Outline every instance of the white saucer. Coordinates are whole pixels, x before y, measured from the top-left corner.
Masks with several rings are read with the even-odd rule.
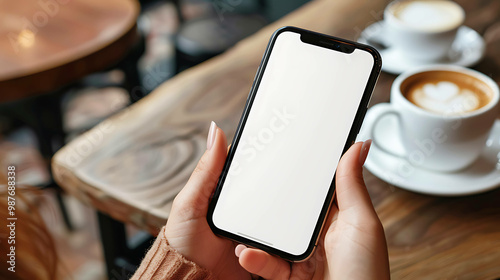
[[[383,147],[391,147],[397,155],[402,147],[398,133],[398,121],[396,116],[388,115],[383,117],[378,121],[374,138],[381,142],[377,144],[374,140],[367,159],[365,163],[365,167],[376,176],[391,184],[407,190],[425,194],[441,196],[458,196],[469,195],[488,191],[500,186],[500,120],[496,120],[490,136],[480,157],[472,165],[465,169],[454,173],[441,173],[424,170],[413,166],[405,159],[386,153],[378,146],[383,143]],[[359,141],[367,140],[367,132],[370,128],[363,126],[358,136]],[[369,110],[366,114],[370,114]]]
[[[363,31],[358,39],[358,42],[371,45],[379,51],[382,57],[382,70],[389,73],[395,74],[399,74],[414,67],[423,66],[429,64],[442,64],[455,65],[467,67],[473,66],[481,60],[485,52],[485,43],[483,38],[474,30],[466,26],[459,27],[456,39],[450,51],[449,57],[438,61],[428,62],[424,62],[408,60],[399,50],[393,48],[387,47],[389,45],[384,37],[383,27],[384,23],[380,21],[369,26]]]

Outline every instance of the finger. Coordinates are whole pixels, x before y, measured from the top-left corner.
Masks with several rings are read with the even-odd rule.
[[[328,215],[324,223],[324,225],[321,234],[319,238],[320,243],[324,240],[329,229],[333,222],[337,220],[339,211],[336,204],[334,203],[332,203],[331,207],[330,207]]]
[[[249,248],[243,248],[243,250],[239,244],[236,253],[240,254],[239,255],[239,262],[242,267],[249,272],[257,275],[266,279],[274,280],[289,279],[290,275],[290,264],[282,259],[272,256],[265,252],[257,249]]]
[[[248,248],[244,245],[240,244],[236,246],[235,249],[235,253],[236,257],[238,257],[239,258],[242,251]]]
[[[207,141],[207,149],[200,160],[186,185],[179,194],[180,199],[182,199],[184,204],[192,206],[206,213],[208,206],[208,202],[212,193],[215,188],[227,155],[227,146],[226,137],[223,131],[212,121]]]
[[[354,212],[362,211],[360,213],[372,212],[374,211],[372,203],[364,182],[362,171],[362,167],[372,141],[367,141],[365,142],[359,142],[350,147],[350,149],[344,154],[339,163],[336,176],[336,192],[338,209],[341,212],[354,208]]]

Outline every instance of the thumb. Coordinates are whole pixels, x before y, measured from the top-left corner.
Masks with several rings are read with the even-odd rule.
[[[362,168],[371,144],[371,140],[364,142],[359,142],[350,147],[350,148],[344,155],[338,165],[336,177],[336,188],[337,204],[339,211],[339,215],[348,212],[352,212],[358,215],[375,213],[371,200],[365,185],[362,172]]]
[[[226,137],[222,129],[218,128],[214,121],[212,122],[209,130],[207,142],[207,149],[198,163],[189,180],[176,199],[181,200],[183,205],[196,209],[197,215],[206,215],[210,198],[215,188],[226,159],[227,153],[227,144]]]

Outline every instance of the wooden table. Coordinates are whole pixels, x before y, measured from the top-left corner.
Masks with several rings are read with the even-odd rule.
[[[19,121],[32,128],[37,137],[39,150],[45,158],[50,159],[55,152],[54,147],[63,145],[64,135],[61,107],[61,100],[65,87],[91,73],[105,70],[115,65],[127,55],[132,55],[131,48],[137,44],[140,39],[135,22],[141,8],[136,0],[86,0],[8,1],[0,0],[0,65],[0,114]],[[71,229],[71,224],[67,215],[60,192],[56,193],[66,225]],[[133,81],[138,79],[133,71],[125,71],[129,79]],[[51,181],[45,186],[56,186]],[[122,68],[127,69],[125,62]]]
[[[111,0],[107,1],[93,0],[50,0],[44,1],[29,0],[25,1],[0,1],[0,65],[0,112],[11,118],[17,119],[32,127],[37,135],[40,150],[45,157],[51,157],[54,153],[52,146],[62,138],[62,117],[60,99],[65,87],[89,74],[115,66],[127,55],[132,55],[131,49],[141,41],[136,27],[136,20],[141,8],[136,0]],[[138,80],[135,71],[125,71],[129,80]],[[126,65],[119,65],[124,69],[128,69]]]
[[[106,69],[119,61],[129,50],[131,45],[137,42],[136,19],[140,10],[138,2],[134,0],[76,0],[38,1],[34,0],[24,1],[8,1],[2,0],[0,4],[0,59],[0,103],[24,98],[53,91],[88,74]]]
[[[284,25],[292,25],[347,38],[355,39],[366,26],[381,19],[386,0],[351,1],[347,0],[326,0],[312,2],[240,43],[222,55],[180,74],[162,85],[150,95],[119,114],[105,121],[58,152],[53,161],[53,169],[58,182],[69,192],[120,221],[132,223],[155,234],[164,225],[170,210],[172,199],[185,183],[205,148],[206,136],[210,120],[215,120],[230,136],[234,133],[255,73],[270,35],[277,28]],[[445,198],[422,195],[406,191],[393,186],[365,171],[365,179],[374,204],[385,228],[388,240],[392,275],[394,279],[408,278],[415,279],[488,279],[500,277],[500,189],[479,195],[457,198]],[[488,44],[486,57],[476,68],[498,81],[500,77],[500,2],[496,0],[473,1],[459,0],[467,12],[466,24],[484,35]],[[371,103],[388,102],[390,86],[395,76],[382,73]]]

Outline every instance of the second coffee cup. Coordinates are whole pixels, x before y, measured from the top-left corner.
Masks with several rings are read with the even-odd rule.
[[[386,40],[392,49],[393,47],[400,52],[407,58],[411,60],[426,61],[436,61],[444,58],[448,55],[457,34],[458,28],[462,25],[465,18],[465,12],[457,3],[447,0],[401,0],[395,1],[388,5],[384,12],[384,27],[386,30]]]

